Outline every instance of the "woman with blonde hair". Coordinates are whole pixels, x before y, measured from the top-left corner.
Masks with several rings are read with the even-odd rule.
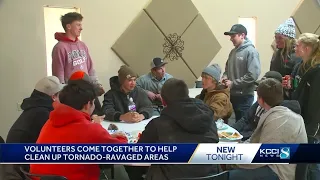
[[[292,89],[294,90],[292,97],[293,100],[298,100],[300,104],[301,108],[301,114],[304,120],[305,125],[308,137],[308,142],[312,144],[320,144],[320,80],[320,36],[315,34],[309,33],[302,33],[298,39],[295,49],[297,56],[302,58],[302,62],[297,64],[294,69],[291,76],[292,79],[285,79],[281,82],[285,88]],[[320,179],[320,164],[310,164],[308,170],[308,180],[313,180]]]
[[[298,100],[300,104],[301,108],[301,114],[304,119],[307,134],[309,143],[320,143],[320,80],[320,36],[315,34],[309,33],[302,33],[298,39],[295,49],[297,56],[302,58],[303,61],[295,66],[294,70],[291,76],[293,79],[289,83],[287,79],[283,81],[283,86],[294,90],[292,97],[293,100]],[[313,180],[320,179],[320,164],[313,164],[309,165],[308,176],[308,180]]]
[[[276,49],[272,57],[270,67],[270,71],[276,71],[280,73],[283,77],[287,75],[291,75],[292,72],[296,64],[301,62],[302,60],[301,58],[296,56],[295,50],[296,40],[295,42],[296,35],[295,28],[295,24],[292,18],[290,18],[287,20],[276,29],[275,34]],[[291,95],[292,91],[293,90],[285,90],[284,94],[284,98],[289,100]]]
[[[302,111],[302,115],[304,119],[306,127],[307,132],[309,136],[313,136],[320,135],[320,113],[320,81],[319,83],[320,75],[320,36],[315,34],[309,33],[305,33],[300,35],[295,48],[297,56],[302,58],[303,60],[301,63],[297,64],[292,74],[292,84],[294,91],[292,95],[292,99],[299,101]]]

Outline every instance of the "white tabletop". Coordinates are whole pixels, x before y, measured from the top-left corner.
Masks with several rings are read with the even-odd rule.
[[[118,127],[120,131],[129,132],[133,132],[138,131],[142,132],[145,128],[145,127],[149,122],[151,120],[154,118],[158,117],[156,116],[154,116],[150,118],[137,123],[127,123],[122,121],[120,122],[107,121],[103,121],[101,124],[107,131],[110,124],[114,124]]]
[[[144,131],[145,127],[149,122],[151,120],[157,117],[158,116],[154,116],[149,119],[145,120],[144,120],[138,123],[130,123],[120,122],[104,121],[100,124],[107,130],[108,130],[108,128],[111,123],[116,125],[119,129],[119,131],[123,131],[125,132],[132,133],[134,137],[135,135],[136,137],[137,133]],[[238,131],[228,125],[226,125],[227,127],[227,129],[222,130],[218,130],[218,132],[224,132],[222,131],[231,132],[238,132]],[[229,141],[227,142],[221,141],[218,143],[233,143]]]

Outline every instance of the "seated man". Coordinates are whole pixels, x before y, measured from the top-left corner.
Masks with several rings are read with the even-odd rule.
[[[303,118],[298,114],[283,106],[279,106],[283,99],[283,90],[281,82],[272,78],[261,81],[257,89],[259,107],[260,106],[266,111],[261,115],[257,126],[250,139],[250,143],[284,143],[292,144],[307,143],[307,137]],[[291,180],[295,180],[295,174],[296,164],[289,164],[285,165],[281,164],[241,164],[236,166],[237,169],[229,171],[229,180],[244,179],[248,180],[259,179],[266,179],[271,180],[276,179]]]
[[[92,114],[93,115],[102,116],[103,114],[101,108],[101,104],[98,98],[100,96],[104,94],[104,90],[102,89],[100,84],[95,84],[88,74],[87,74],[83,71],[77,71],[73,73],[68,81],[68,83],[72,82],[73,81],[80,80],[84,80],[93,84],[95,88],[97,96],[94,102],[95,102],[95,108]]]
[[[255,102],[249,109],[241,119],[231,126],[240,132],[243,136],[242,142],[248,139],[249,139],[255,129],[256,128],[259,121],[260,117],[265,111],[262,107],[259,106],[258,102]],[[282,106],[286,107],[290,109],[296,113],[299,114],[301,113],[300,106],[298,102],[299,101],[291,100],[285,100],[280,103],[280,106]],[[279,81],[280,82],[282,81],[282,77],[280,73],[275,71],[268,71],[261,80],[263,80],[269,78],[274,78],[274,79]],[[259,85],[259,81],[255,84]]]
[[[127,139],[125,135],[121,133],[118,133],[110,135],[99,123],[92,123],[90,117],[94,109],[94,100],[96,97],[94,86],[89,82],[81,80],[70,82],[63,89],[59,95],[60,103],[54,104],[54,109],[50,114],[49,119],[43,127],[38,138],[37,143],[45,143],[49,144],[62,143],[68,144],[75,143],[83,144],[90,143],[127,143]],[[69,180],[99,180],[100,169],[98,164],[30,164],[30,173],[39,174],[52,174],[64,176]]]
[[[161,108],[162,110],[161,94],[160,96],[161,89],[164,83],[170,78],[173,76],[167,73],[166,72],[165,65],[167,64],[164,60],[158,57],[157,57],[152,60],[151,65],[151,72],[147,74],[140,76],[137,80],[137,86],[140,87],[146,91],[149,98],[152,102],[154,107],[154,113],[155,115],[159,115],[160,111]]]
[[[233,110],[232,103],[231,105],[230,98],[230,88],[226,87],[225,85],[219,84],[220,79],[221,75],[221,70],[218,64],[213,64],[213,65],[206,67],[203,71],[201,76],[202,78],[202,85],[203,89],[201,93],[201,94],[196,97],[204,101],[204,103],[208,105],[214,112],[214,120],[220,119],[220,118],[224,120],[226,124],[227,122],[228,124],[228,120],[232,114]]]
[[[9,131],[6,141],[8,143],[36,143],[40,132],[43,126],[49,118],[49,114],[53,109],[52,103],[55,101],[59,102],[58,94],[62,89],[64,85],[60,83],[58,78],[54,76],[45,77],[38,81],[30,97],[24,99],[21,105],[22,113],[12,126]],[[4,165],[6,173],[6,179],[20,179],[25,176],[19,170],[20,165],[11,165],[7,164],[9,165]],[[29,165],[22,165],[25,169],[29,169]]]
[[[118,75],[110,78],[110,84],[111,90],[104,94],[104,99],[103,103],[102,110],[105,114],[105,119],[112,121],[122,121],[134,123],[135,122],[139,122],[142,120],[150,118],[153,114],[153,110],[151,102],[148,97],[145,91],[139,87],[136,87],[136,80],[137,74],[133,72],[131,68],[125,65],[124,65],[119,68]],[[130,112],[129,109],[130,97],[135,104],[136,108],[136,112]]]
[[[166,106],[162,111],[160,117],[151,120],[145,128],[140,137],[137,143],[218,143],[219,141],[216,124],[213,119],[213,111],[208,106],[198,99],[190,98],[188,88],[184,81],[172,78],[165,82],[161,91],[163,102]],[[151,165],[147,173],[146,180],[157,179],[170,179],[190,177],[196,177],[205,176],[211,174],[219,173],[219,165]],[[131,180],[140,180],[143,173],[142,167],[128,167],[126,169]],[[144,173],[147,170],[146,167]]]

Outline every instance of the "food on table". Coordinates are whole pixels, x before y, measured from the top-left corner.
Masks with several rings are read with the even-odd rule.
[[[237,132],[222,132],[218,133],[219,138],[227,138],[234,139],[239,138],[242,136]]]
[[[225,138],[230,136],[233,134],[230,132],[219,132],[221,133],[217,133],[219,134],[219,138]]]
[[[108,126],[108,130],[118,130],[118,128],[115,124],[111,124]]]
[[[237,132],[235,132],[230,136],[227,138],[238,138],[242,136]]]

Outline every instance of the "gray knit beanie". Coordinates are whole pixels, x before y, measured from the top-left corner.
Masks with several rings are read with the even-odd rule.
[[[218,82],[220,81],[221,71],[221,69],[219,65],[217,64],[213,64],[207,67],[203,70],[203,73],[205,73],[209,75],[213,78]]]

